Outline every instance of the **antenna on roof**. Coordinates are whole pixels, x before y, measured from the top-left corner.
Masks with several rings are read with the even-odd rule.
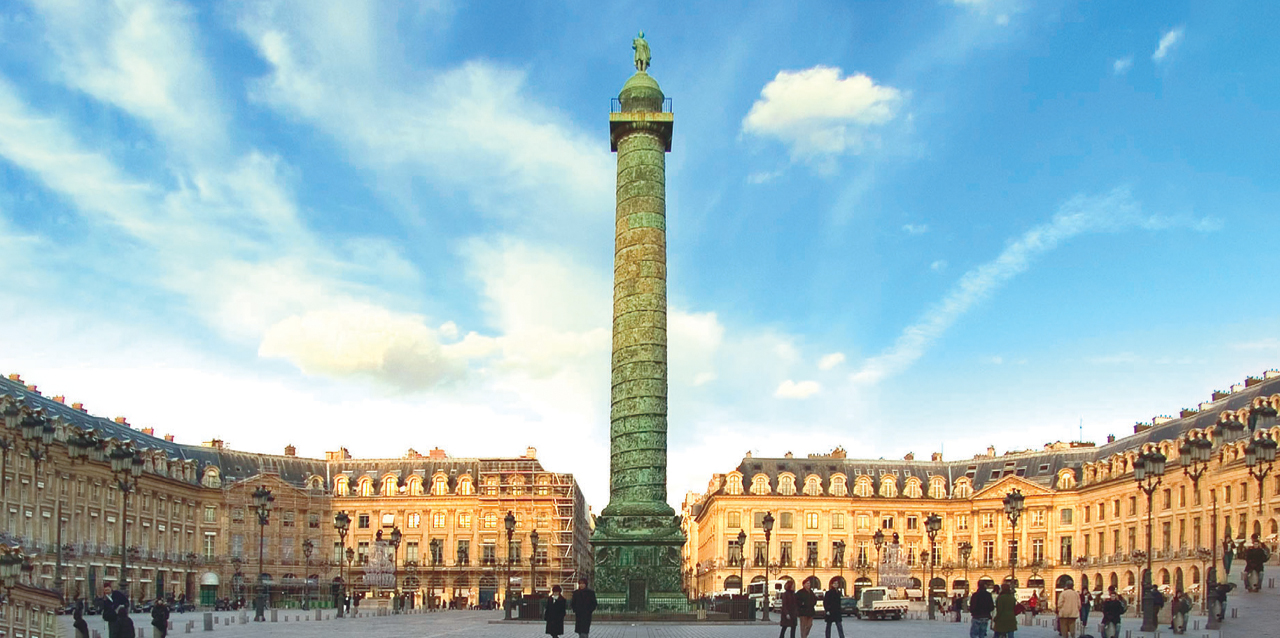
[[[1083,442],[1082,425],[1083,421],[1082,416],[1079,421],[1079,429],[1078,442]]]

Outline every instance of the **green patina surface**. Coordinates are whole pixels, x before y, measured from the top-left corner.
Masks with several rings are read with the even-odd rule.
[[[656,81],[644,71],[647,64],[628,80],[619,97],[623,112],[610,115],[611,135],[617,154],[613,344],[611,387],[611,451],[610,502],[598,517],[592,539],[596,559],[594,584],[602,609],[617,611],[685,610],[688,606],[681,584],[681,549],[685,540],[678,517],[666,501],[667,423],[667,346],[665,153],[669,150],[673,118],[658,121],[647,114],[661,113],[664,97]]]

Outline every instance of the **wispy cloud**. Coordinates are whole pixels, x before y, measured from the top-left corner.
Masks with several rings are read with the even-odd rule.
[[[818,363],[819,370],[829,370],[841,364],[846,360],[846,356],[840,352],[835,352],[822,356]]]
[[[934,272],[942,272],[946,270],[948,266],[948,262],[945,260],[934,260],[930,265],[930,269]]]
[[[1133,56],[1128,56],[1126,57],[1117,59],[1113,61],[1112,65],[1113,75],[1124,75],[1132,68],[1133,62]]]
[[[800,71],[780,71],[761,91],[761,95],[742,122],[743,133],[779,140],[788,147],[793,160],[826,160],[844,153],[858,154],[874,139],[873,129],[894,119],[904,98],[903,93],[895,88],[877,84],[868,76],[861,73],[844,77],[841,68],[818,66]]]
[[[822,388],[818,382],[810,380],[796,382],[792,380],[785,380],[778,387],[775,392],[774,396],[778,398],[789,399],[806,399],[820,392]]]
[[[992,261],[966,272],[941,301],[926,311],[917,322],[906,328],[891,347],[881,354],[867,359],[851,377],[857,384],[873,384],[904,371],[912,364],[961,317],[1013,278],[1027,270],[1036,258],[1079,235],[1094,232],[1117,232],[1132,229],[1160,230],[1176,227],[1186,227],[1198,230],[1212,230],[1216,224],[1213,220],[1144,215],[1127,190],[1118,189],[1102,196],[1078,196],[1063,204],[1049,222],[1032,228],[1013,241]]]
[[[903,231],[910,235],[920,235],[928,232],[929,228],[928,224],[907,224],[902,226]]]
[[[1157,47],[1152,56],[1152,60],[1159,62],[1163,61],[1181,42],[1184,36],[1184,27],[1180,26],[1171,29],[1165,32],[1160,39]]]

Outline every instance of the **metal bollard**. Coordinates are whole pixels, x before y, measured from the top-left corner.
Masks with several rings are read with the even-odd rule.
[[[316,609],[315,612],[315,619],[316,621],[320,621],[322,617],[321,610],[322,609]]]
[[[1236,608],[1232,608],[1231,611],[1231,616],[1232,620],[1237,618],[1237,613],[1238,609]]]
[[[270,621],[273,622],[277,622],[277,614],[278,610],[272,608],[271,612],[271,616]]]
[[[205,612],[203,615],[203,631],[213,631],[214,619],[212,612]]]

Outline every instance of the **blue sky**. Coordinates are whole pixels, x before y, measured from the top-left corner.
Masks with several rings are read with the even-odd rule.
[[[613,165],[606,134],[609,103],[632,71],[630,41],[643,28],[653,50],[652,72],[674,104],[676,133],[668,164],[670,292],[671,501],[735,464],[744,452],[808,454],[842,445],[860,457],[1018,449],[1083,435],[1095,440],[1196,402],[1280,363],[1280,309],[1268,273],[1280,224],[1280,86],[1274,80],[1280,7],[1268,2],[1085,3],[966,0],[913,3],[536,3],[68,2],[11,2],[0,7],[0,310],[0,364],[50,393],[192,443],[217,435],[239,449],[276,452],[291,442],[309,456],[346,444],[358,456],[390,456],[440,446],[456,456],[518,454],[532,444],[551,469],[576,472],[596,509],[606,504]]]

